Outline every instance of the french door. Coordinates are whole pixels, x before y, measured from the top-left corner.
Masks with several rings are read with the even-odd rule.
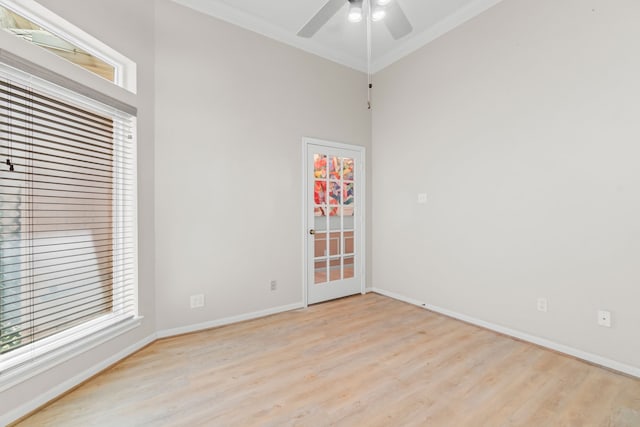
[[[305,195],[306,277],[307,303],[311,304],[364,292],[363,255],[364,230],[363,223],[364,179],[363,157],[365,148],[316,140],[305,139],[306,165],[306,190]]]

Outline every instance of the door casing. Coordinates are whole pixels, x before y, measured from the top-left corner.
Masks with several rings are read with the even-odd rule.
[[[303,278],[302,282],[303,300],[304,308],[308,307],[308,299],[309,257],[313,255],[309,254],[308,246],[309,230],[314,226],[308,223],[309,214],[308,197],[314,196],[309,194],[307,182],[309,173],[308,160],[310,153],[310,145],[320,145],[324,147],[350,150],[359,152],[360,156],[360,163],[358,173],[358,186],[360,194],[361,211],[359,227],[361,235],[356,249],[356,253],[360,258],[357,274],[359,274],[360,280],[360,293],[365,295],[366,273],[366,171],[366,148],[362,146],[354,145],[307,137],[302,138],[302,175],[303,179],[302,192],[302,201],[303,205],[302,214],[302,225],[303,268],[302,271]]]

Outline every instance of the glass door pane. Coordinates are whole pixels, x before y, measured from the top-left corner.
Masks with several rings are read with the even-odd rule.
[[[355,247],[354,243],[355,235],[354,225],[355,175],[355,162],[353,158],[333,156],[322,153],[315,153],[313,157],[314,165],[314,225],[315,229],[314,258],[315,271],[314,284],[320,284],[354,277],[353,270]]]

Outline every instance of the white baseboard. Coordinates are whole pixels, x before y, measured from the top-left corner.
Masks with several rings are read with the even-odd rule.
[[[112,356],[86,370],[51,389],[41,394],[17,408],[5,414],[0,414],[0,426],[4,426],[21,418],[49,402],[114,364],[137,351],[156,340],[156,334],[151,334],[142,340],[124,349]]]
[[[208,329],[263,317],[288,311],[304,308],[305,306],[303,302],[302,302],[276,307],[264,310],[233,316],[182,327],[163,330],[157,332],[157,336],[159,339]]]
[[[439,307],[424,303],[421,301],[411,298],[399,294],[374,287],[372,291],[379,294],[401,301],[421,307],[431,311],[503,334],[581,359],[594,364],[599,365],[629,375],[640,378],[640,368],[622,363],[617,361],[584,351],[520,331],[495,324]]]

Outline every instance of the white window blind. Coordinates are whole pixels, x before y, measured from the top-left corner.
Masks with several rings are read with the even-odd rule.
[[[0,63],[0,377],[10,371],[24,368],[58,348],[137,316],[136,292],[135,189],[135,117],[94,100]]]

